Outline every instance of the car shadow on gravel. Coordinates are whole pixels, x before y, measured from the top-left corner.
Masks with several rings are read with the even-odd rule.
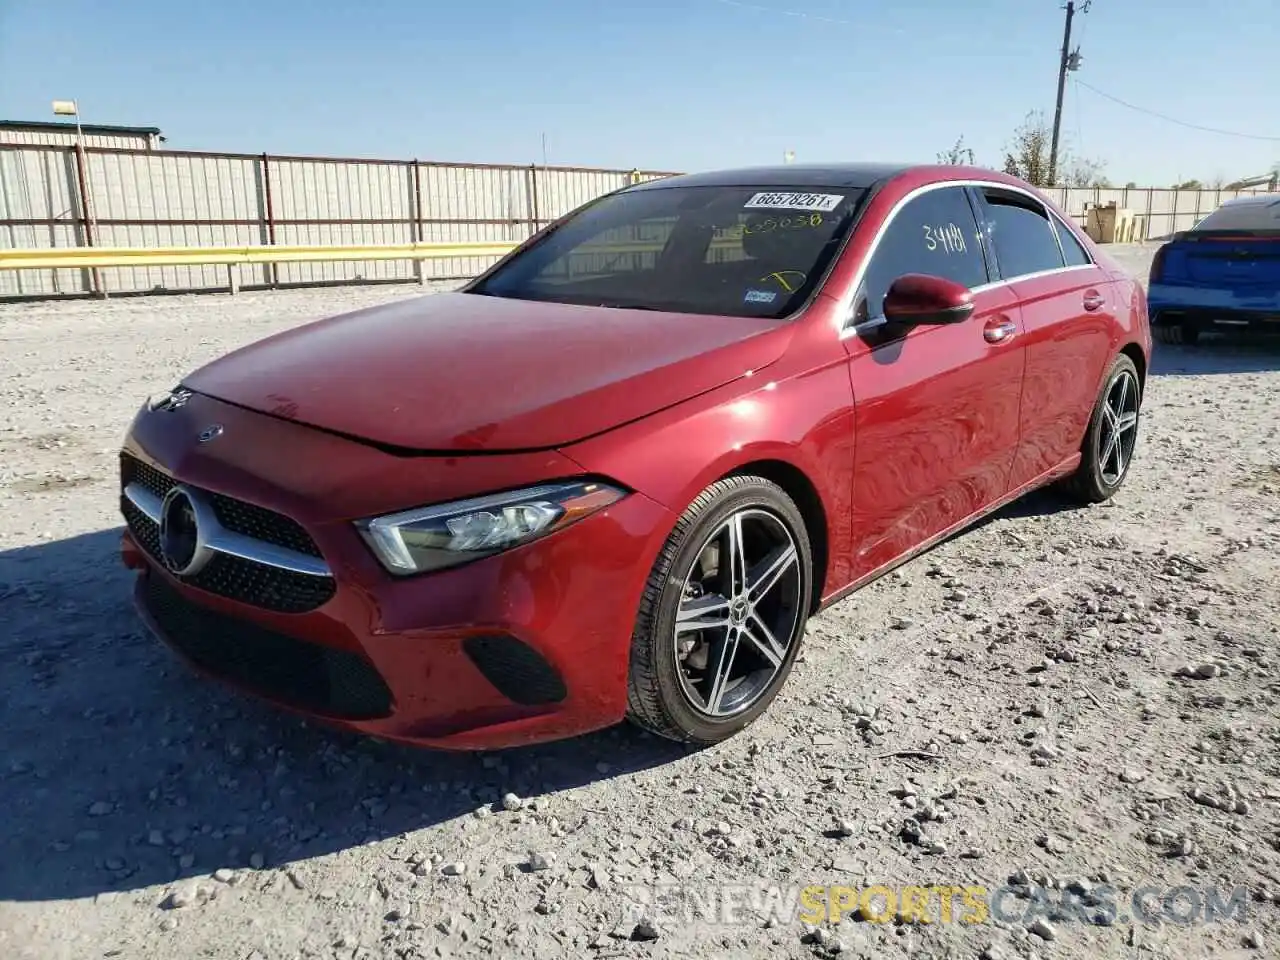
[[[1221,374],[1235,374],[1280,371],[1280,337],[1248,337],[1242,334],[1208,334],[1193,346],[1155,345],[1150,372],[1153,376],[1187,376]]]
[[[511,792],[526,800],[671,762],[690,751],[625,725],[569,741],[486,754],[437,752],[400,747],[312,725],[193,674],[142,627],[131,606],[131,576],[116,560],[118,528],[0,552],[0,655],[5,663],[0,675],[0,902],[86,897],[209,874],[218,868],[277,867],[500,807],[503,794]]]

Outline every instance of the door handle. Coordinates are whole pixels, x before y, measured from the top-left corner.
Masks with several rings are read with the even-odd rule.
[[[984,325],[983,332],[984,339],[990,343],[1001,343],[1013,338],[1017,332],[1016,322],[1007,317],[997,317],[990,320]]]
[[[1085,293],[1083,300],[1083,306],[1086,311],[1096,311],[1105,305],[1105,301],[1103,297],[1095,291],[1089,291]]]

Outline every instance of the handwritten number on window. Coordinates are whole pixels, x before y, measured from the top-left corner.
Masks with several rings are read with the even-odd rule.
[[[748,235],[772,232],[776,230],[795,230],[820,227],[823,223],[822,213],[814,213],[806,215],[785,216],[778,218],[769,217],[759,222],[754,226],[744,225],[742,229],[743,233]]]
[[[955,253],[967,254],[967,246],[963,230],[957,225],[953,223],[948,223],[942,226],[923,225],[925,247],[929,251],[940,250],[948,255]]]

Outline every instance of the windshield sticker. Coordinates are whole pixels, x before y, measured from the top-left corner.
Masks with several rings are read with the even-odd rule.
[[[778,296],[776,292],[763,290],[752,289],[747,291],[744,297],[744,302],[749,303],[757,303],[766,304],[773,303]]]
[[[762,209],[807,210],[825,212],[832,212],[844,199],[844,195],[784,192],[761,192],[753,195],[744,205],[744,209]]]

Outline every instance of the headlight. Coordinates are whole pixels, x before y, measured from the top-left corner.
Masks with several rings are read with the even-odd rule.
[[[554,532],[620,500],[626,491],[598,482],[576,481],[531,487],[499,494],[406,511],[356,523],[361,534],[389,573],[403,575],[433,571],[489,556]]]

